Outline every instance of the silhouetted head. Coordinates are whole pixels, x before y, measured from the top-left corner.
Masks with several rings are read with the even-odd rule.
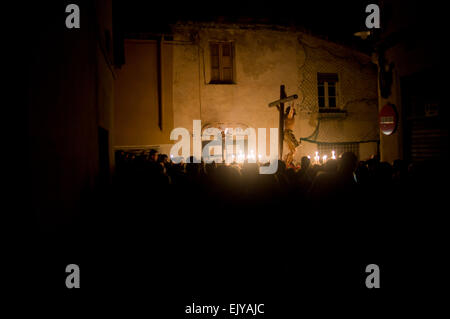
[[[286,165],[284,161],[280,160],[278,160],[278,165],[277,174],[280,174],[285,173],[286,169]]]
[[[392,172],[393,174],[392,166],[387,162],[381,162],[378,167],[377,173],[378,181],[383,184],[386,184],[392,181]]]
[[[155,162],[157,161],[158,157],[158,151],[154,149],[151,149],[149,153],[149,160]]]
[[[304,170],[309,168],[311,163],[310,159],[306,156],[303,156],[301,159],[301,169],[305,169]]]
[[[344,175],[352,174],[354,171],[356,167],[357,162],[357,158],[353,152],[344,152],[340,160],[339,168],[339,172]]]
[[[210,163],[206,163],[205,168],[205,172],[209,175],[213,173],[217,167],[217,165],[214,161]]]
[[[158,162],[160,162],[164,163],[164,164],[168,162],[168,156],[165,154],[159,154],[158,158]]]
[[[190,176],[196,176],[199,174],[201,165],[199,164],[201,163],[195,163],[195,158],[194,156],[190,156],[187,163],[186,164],[185,169],[186,173]]]
[[[338,164],[337,160],[333,159],[329,159],[324,165],[324,171],[327,172],[332,173],[336,173],[338,170]]]
[[[403,160],[398,159],[393,162],[393,173],[396,178],[405,178],[408,174],[408,166],[407,162]]]
[[[361,162],[363,161],[359,162],[355,172],[358,184],[367,184],[369,181],[369,170],[367,164],[366,166],[366,162]]]
[[[259,172],[259,168],[257,163],[252,163],[244,162],[242,169],[242,174],[247,176],[250,175],[257,175]]]

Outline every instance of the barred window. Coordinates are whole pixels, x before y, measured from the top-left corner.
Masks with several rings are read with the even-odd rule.
[[[234,64],[233,43],[229,42],[210,42],[211,64],[211,84],[228,84],[233,83],[234,77]]]
[[[359,143],[339,143],[335,144],[323,143],[318,143],[318,148],[319,156],[321,157],[326,154],[328,158],[331,158],[332,152],[333,150],[335,153],[336,158],[337,158],[346,152],[353,152],[356,157],[359,158]]]

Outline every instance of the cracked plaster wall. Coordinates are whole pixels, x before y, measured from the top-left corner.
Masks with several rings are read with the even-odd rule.
[[[297,31],[229,26],[221,28],[189,24],[174,26],[173,57],[173,93],[174,127],[185,127],[192,131],[192,119],[201,119],[202,125],[218,122],[233,122],[244,123],[251,127],[258,128],[278,127],[278,113],[275,108],[269,108],[267,104],[279,98],[280,84],[285,84],[287,95],[298,94],[299,99],[294,102],[298,114],[294,132],[297,138],[310,136],[314,132],[319,120],[317,90],[317,72],[337,73],[339,77],[338,98],[338,106],[347,111],[347,116],[343,118],[321,119],[320,142],[349,142],[378,139],[376,69],[368,56],[345,47]],[[210,84],[210,58],[209,41],[233,41],[235,51],[235,84]],[[303,142],[297,153],[297,161],[301,156],[313,154],[317,147],[315,143]],[[376,152],[376,143],[360,144],[360,158],[365,159]]]

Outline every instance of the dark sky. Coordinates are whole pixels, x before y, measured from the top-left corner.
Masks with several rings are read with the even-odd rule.
[[[377,1],[363,0],[307,1],[301,0],[275,1],[234,0],[228,1],[201,1],[187,0],[180,2],[162,1],[157,5],[152,1],[127,1],[115,0],[114,5],[116,16],[122,23],[124,30],[129,31],[139,31],[164,30],[165,24],[179,20],[213,21],[220,17],[225,17],[227,21],[245,21],[251,19],[258,22],[300,26],[310,30],[314,33],[343,42],[352,42],[359,40],[352,34],[363,29],[366,15],[365,10],[366,5]]]

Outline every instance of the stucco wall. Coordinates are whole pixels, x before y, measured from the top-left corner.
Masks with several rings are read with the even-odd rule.
[[[162,130],[158,124],[158,97],[157,58],[157,42],[153,40],[130,40],[125,40],[125,63],[121,68],[116,70],[117,78],[115,82],[114,143],[114,147],[124,147],[158,145],[168,143],[170,133],[173,127],[172,108],[172,46],[162,44],[161,60],[162,66]]]
[[[298,69],[300,74],[299,92],[300,100],[296,103],[300,112],[298,131],[299,136],[308,137],[312,135],[320,121],[319,131],[311,139],[319,142],[338,143],[378,140],[377,109],[377,94],[376,69],[367,56],[336,44],[304,34],[298,34],[299,48],[297,52]],[[346,116],[333,118],[322,118],[318,112],[317,79],[317,72],[330,73],[337,73],[339,78],[337,106],[341,109],[346,111]],[[364,159],[376,153],[376,142],[361,143],[359,158]],[[305,142],[303,147],[299,151],[300,155],[312,154],[317,149],[316,144]]]
[[[297,138],[310,136],[314,132],[318,123],[317,72],[337,73],[339,77],[339,87],[338,106],[348,111],[345,119],[328,119],[328,124],[322,126],[319,142],[347,142],[378,139],[376,69],[367,56],[349,49],[297,31],[231,26],[216,27],[194,24],[174,25],[173,79],[174,126],[192,129],[192,119],[201,119],[203,125],[216,122],[234,122],[243,123],[255,128],[265,128],[278,127],[278,113],[275,108],[269,108],[268,103],[278,99],[280,92],[280,85],[285,84],[287,95],[298,94],[299,99],[294,102],[298,115],[294,132]],[[233,41],[235,49],[235,84],[210,84],[210,62],[209,41]],[[317,149],[317,144],[305,142],[298,150],[296,158],[313,153]]]

